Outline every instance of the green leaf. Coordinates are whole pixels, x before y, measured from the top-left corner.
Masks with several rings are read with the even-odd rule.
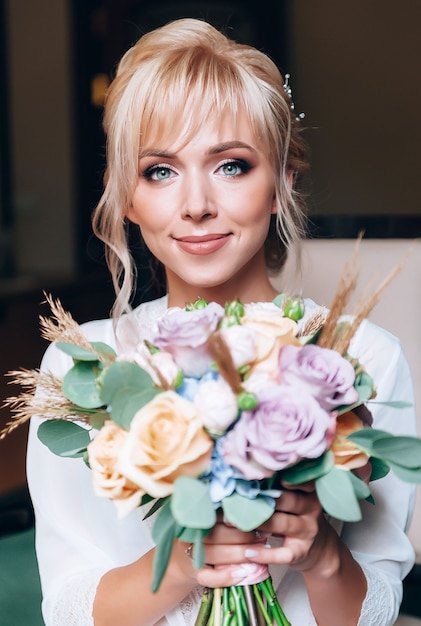
[[[203,539],[210,531],[210,529],[202,530],[201,529],[183,528],[178,538],[181,541],[194,544],[193,555],[193,563],[195,568],[199,569],[203,566],[205,562],[204,551]]]
[[[333,467],[330,472],[315,480],[317,495],[322,506],[326,513],[337,519],[345,521],[358,521],[362,518],[360,507],[354,491],[352,480],[350,477],[350,472]]]
[[[222,499],[222,506],[226,519],[235,526],[241,530],[246,532],[254,529],[258,527],[271,517],[274,510],[273,506],[267,502],[267,500],[259,496],[254,499],[247,498],[236,493]]]
[[[114,360],[116,354],[112,347],[102,342],[92,342],[93,351],[75,344],[64,342],[56,342],[56,347],[73,358],[76,361],[98,361],[98,353],[109,360]]]
[[[405,408],[409,408],[413,406],[413,403],[411,403],[403,401],[380,401],[370,400],[370,405],[375,404],[388,407],[401,409]]]
[[[152,586],[152,591],[155,592],[158,590],[168,565],[172,550],[174,539],[180,534],[181,530],[179,526],[174,519],[171,512],[170,501],[168,498],[159,512],[152,529],[152,536],[156,544],[156,549],[154,558],[154,562]]]
[[[421,467],[421,440],[415,437],[401,436],[391,436],[378,439],[373,442],[372,454],[381,458],[387,462],[394,463],[407,468],[417,468]]]
[[[135,414],[144,406],[158,394],[162,391],[153,388],[142,391],[134,391],[133,388],[124,388],[117,391],[112,398],[111,409],[111,418],[115,423],[128,430]]]
[[[42,443],[48,447],[54,454],[65,457],[83,457],[90,440],[89,432],[84,428],[73,422],[62,420],[48,420],[40,424],[37,433],[38,437]]]
[[[106,370],[102,381],[101,398],[104,405],[112,404],[114,395],[121,390],[131,391],[139,391],[153,388],[153,381],[147,372],[137,365],[133,363],[124,361],[115,361]]]
[[[110,361],[113,361],[116,357],[117,355],[114,349],[106,343],[102,342],[93,341],[91,344],[95,349],[97,353],[98,353],[106,359]]]
[[[370,481],[378,480],[382,478],[388,474],[390,470],[390,465],[381,459],[375,457],[371,457],[370,462],[372,470],[371,469]]]
[[[316,479],[329,471],[334,466],[334,456],[330,449],[327,453],[315,460],[305,460],[300,462],[294,466],[288,468],[282,472],[282,479],[293,485],[298,485]]]
[[[168,498],[158,498],[146,513],[143,518],[145,520],[152,516],[155,513],[164,505],[167,499]],[[147,494],[146,493],[143,497],[142,495],[141,505],[144,505],[149,503],[155,499]]]
[[[98,356],[95,352],[74,344],[69,343],[65,342],[56,342],[56,347],[73,358],[76,361],[80,360],[83,361],[98,361]]]
[[[412,468],[404,467],[398,464],[394,463],[390,463],[391,470],[395,473],[398,478],[405,482],[414,483],[421,483],[421,467],[416,468]]]
[[[351,471],[349,474],[356,498],[360,500],[366,499],[370,497],[371,493],[369,486],[361,479],[355,474]]]
[[[390,434],[386,431],[378,430],[370,428],[363,428],[347,436],[347,439],[351,441],[361,449],[370,455],[372,454],[373,447],[374,441],[385,438],[389,438]]]
[[[185,476],[181,476],[174,482],[174,492],[171,501],[171,507],[172,513],[175,519],[180,526],[198,529],[209,529],[213,527],[216,521],[216,513],[212,502],[210,498],[208,485],[195,478]]]
[[[104,404],[100,397],[97,382],[97,378],[102,370],[103,366],[99,361],[92,362],[78,361],[67,373],[63,379],[62,388],[63,394],[73,403],[83,408],[99,408]]]

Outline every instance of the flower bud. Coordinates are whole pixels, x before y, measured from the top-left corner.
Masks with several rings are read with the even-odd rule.
[[[234,301],[227,302],[225,305],[225,312],[227,316],[233,316],[237,318],[241,318],[244,314],[244,306],[241,302],[237,300],[232,300]]]
[[[242,391],[237,395],[237,399],[238,405],[241,410],[250,411],[254,410],[258,406],[258,401],[256,395],[250,392]]]
[[[298,321],[303,317],[304,313],[304,303],[302,298],[288,298],[285,303],[283,309],[284,316],[294,321]]]

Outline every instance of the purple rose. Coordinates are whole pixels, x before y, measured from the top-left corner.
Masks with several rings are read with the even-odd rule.
[[[212,359],[207,348],[207,342],[210,336],[216,329],[224,314],[224,309],[218,303],[211,303],[203,309],[188,311],[182,309],[171,311],[158,321],[156,330],[150,337],[151,343],[162,350],[171,354],[178,365],[186,376],[200,377],[209,369]]]
[[[351,363],[334,350],[324,348],[311,344],[301,347],[286,345],[280,350],[279,363],[282,382],[288,385],[293,385],[315,397],[323,408],[331,410],[343,405],[350,405],[358,400],[358,394],[354,387],[355,377],[355,372]]]
[[[226,434],[223,453],[224,460],[241,471],[248,480],[259,479],[272,476],[276,472],[305,458],[317,458],[325,452],[328,446],[333,417],[320,407],[319,403],[308,393],[299,391],[294,387],[273,385],[260,392],[258,407],[253,411],[244,411],[232,430]]]

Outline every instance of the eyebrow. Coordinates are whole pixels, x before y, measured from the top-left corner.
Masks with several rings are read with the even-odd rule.
[[[209,154],[218,154],[226,151],[231,149],[240,148],[246,149],[253,152],[257,152],[254,148],[248,144],[240,141],[232,141],[230,142],[226,142],[221,144],[217,144],[217,145],[209,149]]]
[[[215,154],[219,154],[229,150],[239,148],[246,149],[250,151],[255,153],[256,149],[246,143],[239,141],[229,141],[231,142],[226,142],[210,147],[207,153],[211,155]],[[148,149],[146,150],[141,150],[139,153],[139,159],[152,156],[164,159],[170,159],[176,157],[176,153],[167,152],[156,149]]]

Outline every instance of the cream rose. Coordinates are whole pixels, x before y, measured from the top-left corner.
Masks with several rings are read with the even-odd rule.
[[[159,394],[145,406],[137,412],[132,421],[129,433],[120,454],[119,470],[131,481],[154,498],[161,498],[170,495],[174,489],[174,481],[180,476],[198,477],[207,467],[211,458],[213,443],[211,438],[205,431],[195,406],[172,391],[167,391]]]
[[[288,318],[283,317],[279,308],[275,305],[268,305],[264,306],[254,305],[246,308],[246,313],[241,321],[241,325],[253,330],[255,334],[255,341],[256,357],[252,363],[250,372],[259,373],[264,373],[275,379],[279,378],[279,369],[278,360],[281,347],[286,344],[301,345],[295,337],[297,333],[298,327],[296,322]]]
[[[362,451],[351,441],[347,439],[347,436],[363,428],[364,425],[360,418],[351,410],[337,417],[335,436],[332,443],[331,448],[334,455],[334,461],[336,466],[340,466],[346,469],[353,470],[364,467],[368,462],[369,458],[367,454]]]
[[[139,506],[141,499],[145,492],[120,473],[118,469],[118,457],[128,435],[126,431],[111,421],[107,421],[88,446],[89,463],[92,471],[94,493],[98,496],[110,499],[114,502],[120,518],[126,515]]]

